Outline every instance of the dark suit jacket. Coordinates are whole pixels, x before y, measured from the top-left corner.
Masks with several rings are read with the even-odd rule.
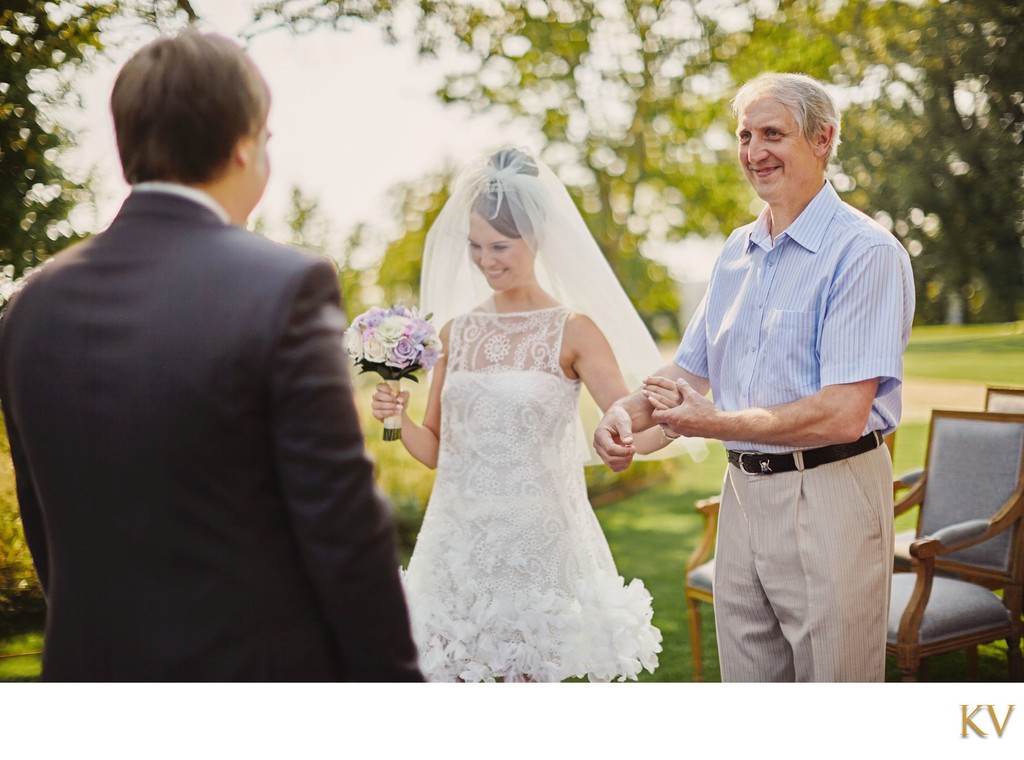
[[[340,344],[344,323],[334,266],[323,258],[277,245],[222,221],[200,204],[167,193],[132,193],[107,231],[58,255],[33,275],[0,321],[0,391],[15,468],[23,524],[48,604],[42,678],[50,680],[372,680],[419,680],[399,578],[390,513],[375,488],[352,399],[348,367]]]

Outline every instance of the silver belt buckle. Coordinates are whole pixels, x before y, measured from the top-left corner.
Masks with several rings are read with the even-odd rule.
[[[744,465],[744,457],[748,456],[755,457],[759,456],[758,452],[740,452],[738,464],[741,470],[749,474],[771,474],[772,471],[768,462],[766,461],[758,462],[760,470],[747,470]]]

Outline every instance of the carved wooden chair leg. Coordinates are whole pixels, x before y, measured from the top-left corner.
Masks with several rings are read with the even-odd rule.
[[[1009,667],[1011,680],[1017,682],[1024,680],[1024,663],[1022,663],[1021,641],[1021,637],[1020,636],[1007,638]]]
[[[694,681],[699,682],[703,682],[702,661],[701,626],[701,616],[699,606],[700,602],[688,597],[687,602],[689,614],[690,636],[692,648],[692,654],[694,670]]]

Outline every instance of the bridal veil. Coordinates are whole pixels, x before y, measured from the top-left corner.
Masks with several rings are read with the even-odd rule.
[[[475,161],[463,169],[454,182],[452,193],[427,235],[421,273],[420,311],[431,316],[439,328],[457,315],[483,307],[493,293],[485,278],[472,262],[468,246],[471,213],[481,195],[490,195],[489,205],[496,210],[506,202],[519,232],[535,254],[535,273],[542,288],[563,305],[592,319],[608,339],[628,387],[636,390],[645,378],[665,364],[655,343],[590,232],[563,184],[545,164],[522,150],[509,149]],[[585,450],[590,452],[589,464],[600,463],[592,446],[592,436],[601,412],[584,387],[581,402],[582,435],[586,438]],[[707,450],[702,439],[679,439],[680,444],[663,450],[669,456],[684,448],[693,458],[702,459]]]

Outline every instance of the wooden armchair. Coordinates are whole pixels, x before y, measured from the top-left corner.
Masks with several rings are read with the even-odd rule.
[[[684,598],[688,608],[689,626],[695,681],[703,682],[701,617],[700,602],[713,604],[714,551],[717,537],[717,531],[720,495],[698,501],[694,506],[704,519],[703,531],[697,545],[687,560],[684,583]]]
[[[986,395],[984,411],[1003,413],[1024,413],[1024,388],[1019,388],[988,386],[986,390]],[[915,531],[911,530],[896,534],[894,565],[898,571],[904,571],[909,572],[911,568],[911,558],[909,552],[909,546],[917,536]],[[924,471],[919,469],[902,474],[898,477],[894,485],[896,490],[910,488],[916,485]]]
[[[1024,388],[997,387],[989,386],[986,390],[986,399],[985,410],[993,412],[1024,414]]]
[[[897,514],[919,505],[917,535],[909,547],[913,572],[896,572],[893,577],[886,653],[895,657],[905,680],[916,680],[923,657],[966,648],[971,676],[977,678],[977,645],[1006,638],[1011,679],[1022,679],[1021,635],[1024,583],[1024,414],[1000,414],[988,412],[952,412],[935,410],[932,416],[924,475],[894,509]],[[992,589],[1003,589],[1002,598]]]

